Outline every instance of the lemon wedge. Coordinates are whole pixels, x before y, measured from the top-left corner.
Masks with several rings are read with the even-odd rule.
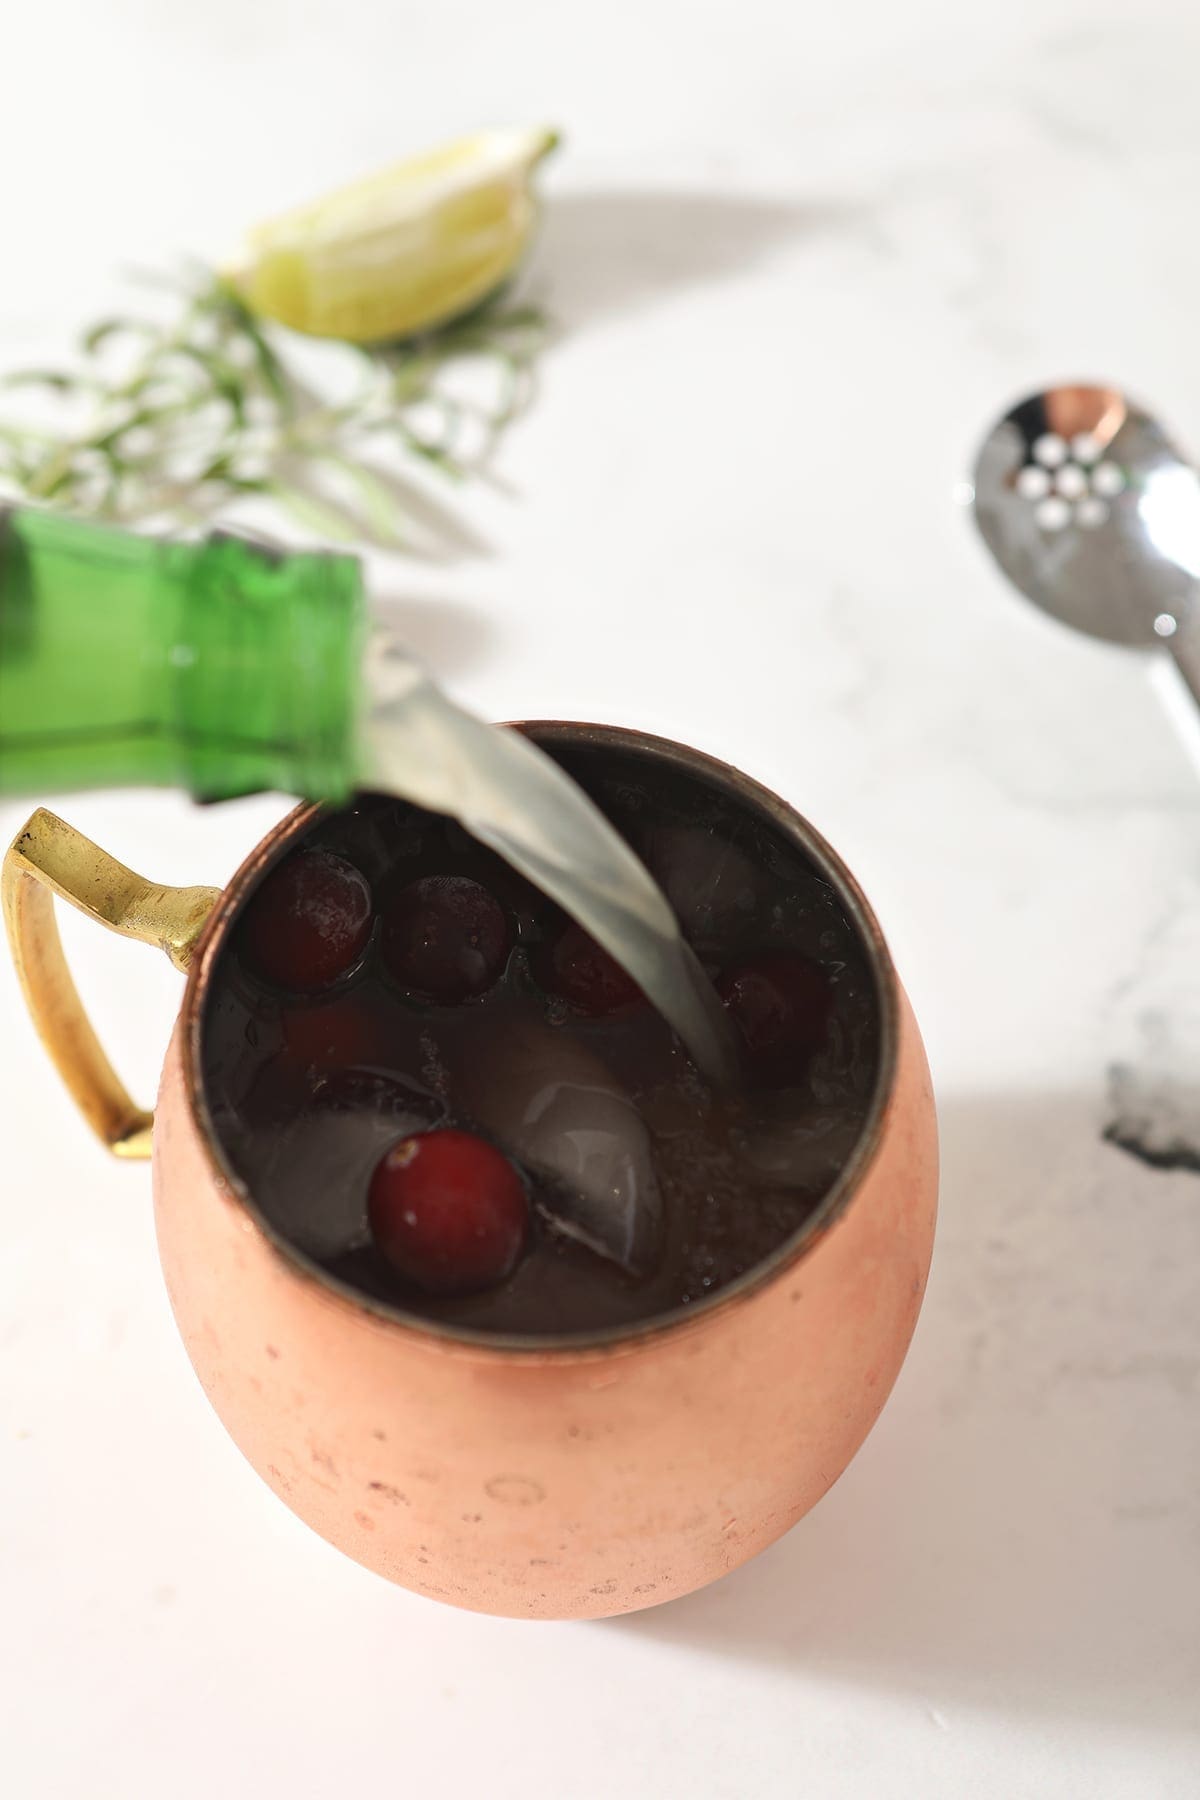
[[[528,249],[538,218],[532,181],[535,168],[559,140],[555,130],[538,128],[489,131],[469,136],[399,164],[252,229],[238,258],[222,273],[254,313],[304,333],[365,344],[401,339],[434,327],[470,310],[509,277]]]

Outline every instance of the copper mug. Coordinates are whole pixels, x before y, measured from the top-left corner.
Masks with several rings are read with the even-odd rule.
[[[547,748],[584,743],[638,753],[651,763],[700,776],[797,845],[836,890],[869,955],[880,1001],[882,1057],[874,1102],[857,1147],[833,1188],[783,1248],[692,1313],[572,1340],[467,1339],[336,1288],[271,1231],[215,1144],[200,1071],[200,1028],[206,997],[238,911],[263,872],[304,832],[316,809],[299,807],[255,848],[226,888],[164,889],[139,878],[44,810],[18,834],[3,864],[4,914],[27,1001],[48,1051],[89,1123],[117,1156],[152,1157],[157,1238],[169,1296],[187,1351],[212,1404],[251,1465],[300,1518],[361,1563],[409,1589],[474,1610],[517,1617],[586,1618],[637,1610],[683,1595],[736,1568],[788,1530],[835,1482],[869,1432],[900,1369],[922,1302],[933,1238],[938,1171],[934,1103],[920,1035],[876,921],[849,872],[822,838],[785,803],[738,772],[694,751],[634,732],[567,723],[526,727]],[[54,923],[55,894],[117,932],[160,946],[188,977],[153,1117],[135,1106],[112,1070],[77,996]]]

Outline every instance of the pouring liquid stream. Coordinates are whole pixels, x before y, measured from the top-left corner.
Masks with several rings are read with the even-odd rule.
[[[371,784],[454,819],[552,899],[626,970],[677,1034],[700,1071],[719,1087],[733,1088],[738,1082],[738,1054],[731,1022],[695,954],[683,937],[670,905],[637,856],[586,794],[546,755],[517,732],[495,728],[456,705],[391,637],[381,635],[372,648],[370,689],[373,703],[365,727],[366,774]]]

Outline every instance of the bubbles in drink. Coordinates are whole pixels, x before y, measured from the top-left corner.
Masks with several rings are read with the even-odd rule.
[[[856,1117],[845,1105],[815,1104],[810,1092],[793,1090],[745,1098],[732,1129],[732,1140],[740,1169],[754,1185],[787,1188],[816,1195],[827,1189],[847,1160],[857,1140],[859,1127]]]

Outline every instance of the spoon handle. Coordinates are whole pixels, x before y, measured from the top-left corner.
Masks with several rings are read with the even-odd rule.
[[[1163,640],[1177,669],[1198,707],[1200,707],[1200,621],[1197,621],[1195,606],[1178,607],[1175,616],[1177,621],[1175,630]]]
[[[1149,680],[1179,744],[1196,772],[1200,776],[1200,661],[1194,656],[1189,660],[1167,655],[1152,655],[1149,659]]]

